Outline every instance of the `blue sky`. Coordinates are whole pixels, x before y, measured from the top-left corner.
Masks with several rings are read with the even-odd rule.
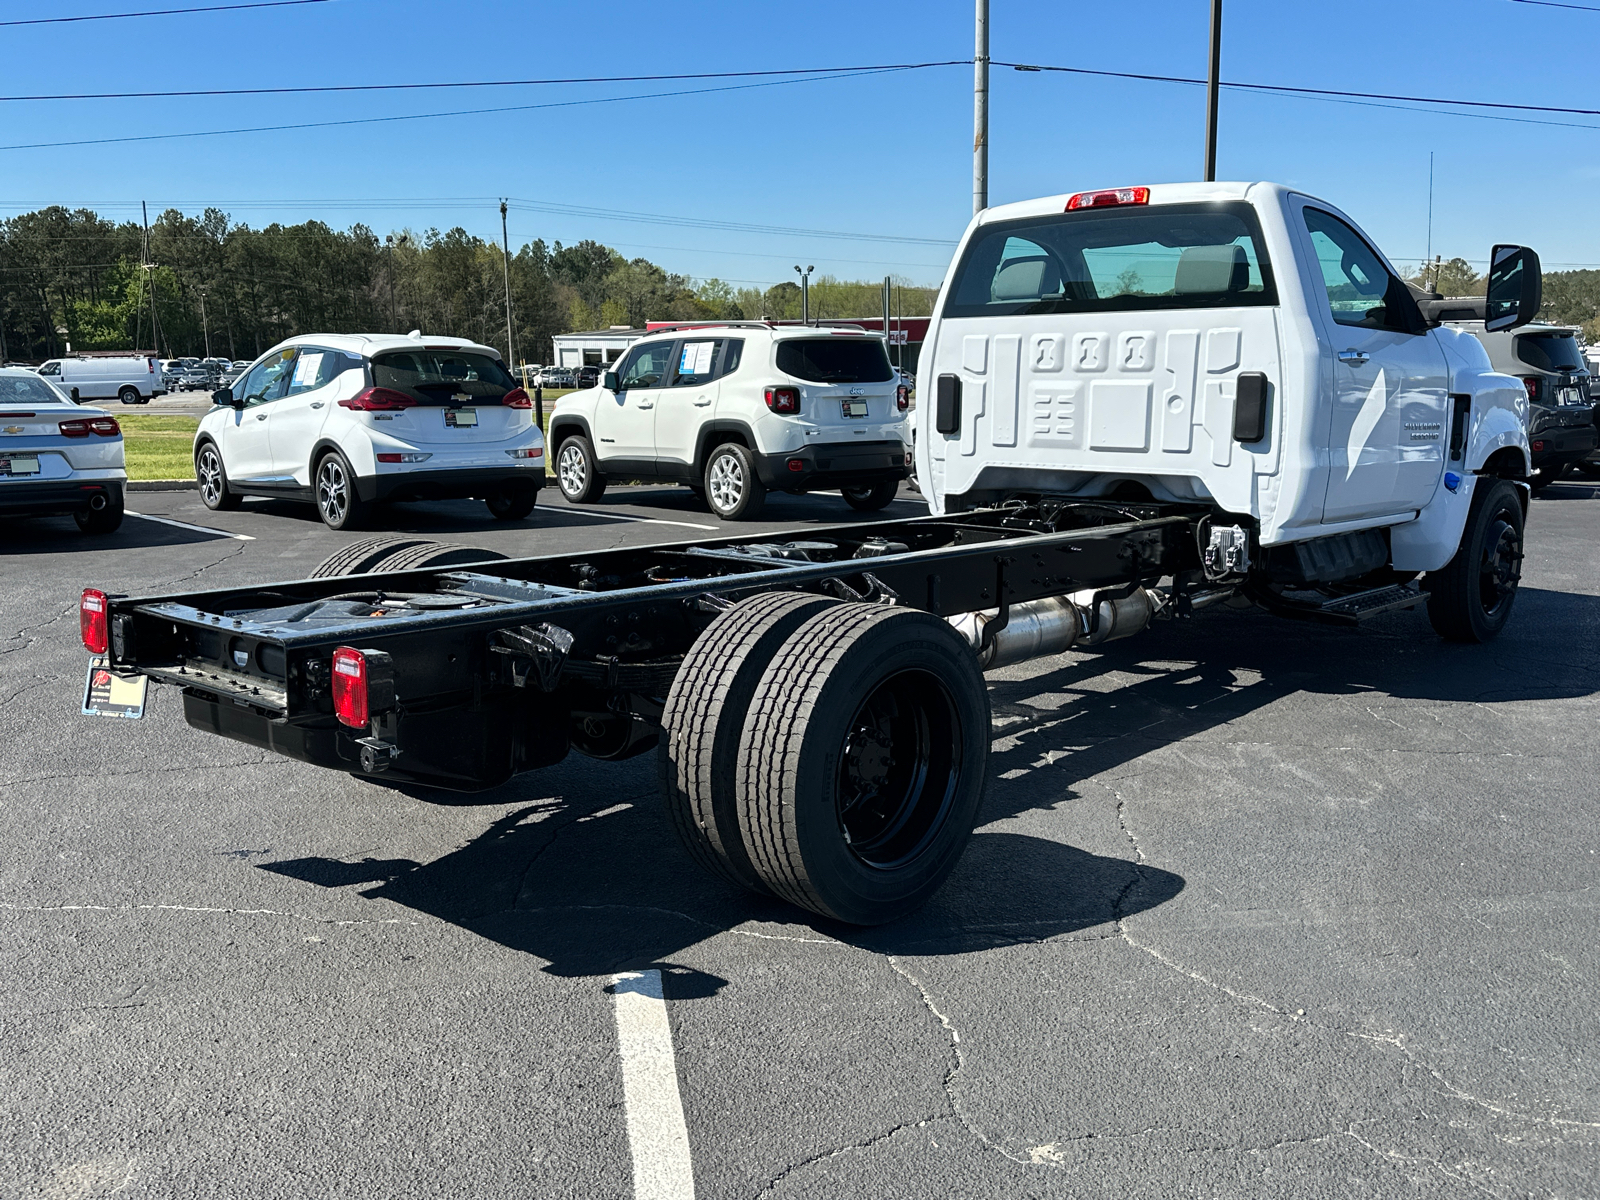
[[[358,220],[378,230],[456,226],[499,239],[498,196],[513,197],[512,242],[596,239],[684,274],[767,285],[792,276],[796,261],[839,276],[937,282],[970,211],[971,67],[956,67],[527,111],[101,145],[0,150],[0,215],[56,203],[136,218],[139,200],[196,213],[212,204],[253,225],[319,218],[341,229]],[[588,4],[463,0],[335,0],[296,7],[0,29],[6,94],[625,75],[913,62],[971,57],[972,5],[964,0],[789,4],[618,0]],[[1433,249],[1480,260],[1496,240],[1533,244],[1549,267],[1600,266],[1600,234],[1588,189],[1600,179],[1600,117],[1548,117],[1575,128],[1224,91],[1218,176],[1278,180],[1323,196],[1353,214],[1395,260],[1420,259],[1428,246],[1428,153],[1436,153]],[[1500,0],[1225,0],[1224,80],[1591,108],[1600,13]],[[994,69],[991,108],[991,202],[1103,186],[1199,178],[1202,162],[1203,88]],[[413,93],[3,103],[0,146],[565,102],[729,85],[709,82],[446,90]],[[997,60],[1188,76],[1204,75],[1209,0],[992,0],[992,54]],[[33,0],[0,4],[0,21],[195,5],[207,0]],[[541,205],[867,235],[858,239],[756,232],[549,211]]]

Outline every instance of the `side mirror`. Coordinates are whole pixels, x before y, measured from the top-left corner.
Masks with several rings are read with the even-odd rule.
[[[614,392],[619,391],[619,380],[616,371],[608,371],[603,374],[602,381],[602,386],[607,390]]]
[[[81,403],[79,388],[75,386],[70,389],[70,397],[73,403]]]
[[[1502,331],[1525,325],[1535,320],[1542,303],[1542,276],[1539,258],[1531,248],[1512,245],[1498,245],[1493,248],[1487,286],[1484,318],[1486,331]]]
[[[213,392],[211,398],[214,404],[221,406],[234,406],[234,396],[231,388],[224,387]],[[242,407],[242,404],[237,406]]]

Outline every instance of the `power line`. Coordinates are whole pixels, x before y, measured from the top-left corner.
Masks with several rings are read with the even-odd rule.
[[[1555,0],[1512,0],[1513,3],[1518,3],[1588,12],[1600,12],[1600,8],[1593,6],[1559,2]]]
[[[258,88],[100,93],[46,94],[0,96],[0,102],[157,98],[178,98],[390,91],[656,82],[675,82],[719,79],[762,78],[778,76],[823,76],[898,70],[917,70],[933,67],[970,65],[970,60],[946,60],[933,62],[885,64],[856,66],[596,77],[571,77],[540,79],[296,86]],[[297,3],[312,0],[292,0]]]
[[[188,14],[205,13],[326,3],[331,0],[256,0],[256,2],[218,5],[199,7],[63,17],[0,21],[0,28],[7,27],[56,24]]]
[[[50,142],[0,145],[0,151],[148,142],[195,137],[225,136],[250,133],[286,131],[465,116],[519,112],[689,96],[866,76],[920,69],[914,65],[863,69],[847,74],[815,75],[726,86],[526,105],[284,124],[264,126]]]

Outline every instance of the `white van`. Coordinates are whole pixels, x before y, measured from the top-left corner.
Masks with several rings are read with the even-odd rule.
[[[148,403],[151,398],[168,391],[156,358],[143,356],[72,357],[49,360],[36,371],[70,396],[76,387],[78,401],[115,398],[124,404]]]

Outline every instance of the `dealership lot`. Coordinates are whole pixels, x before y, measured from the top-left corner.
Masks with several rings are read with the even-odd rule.
[[[84,584],[138,594],[300,577],[353,536],[327,530],[311,507],[251,500],[237,513],[208,513],[193,491],[132,493],[120,534],[87,539],[66,519],[11,523],[0,535],[0,720],[0,1050],[7,1064],[0,1194],[55,1196],[629,1196],[634,1188],[611,979],[619,970],[661,970],[698,1196],[1586,1196],[1600,1175],[1600,1089],[1596,1082],[1596,721],[1600,714],[1600,486],[1563,483],[1532,502],[1521,593],[1509,629],[1485,647],[1445,645],[1417,612],[1392,614],[1355,633],[1213,610],[1129,641],[993,673],[995,736],[988,807],[958,872],[923,914],[876,931],[836,927],[702,876],[679,847],[657,802],[653,757],[606,765],[577,757],[478,797],[392,790],[189,730],[173,692],[156,690],[143,722],[78,717],[85,669],[73,612]],[[835,497],[772,497],[759,522],[730,529],[679,489],[616,489],[599,505],[573,509],[548,489],[527,521],[495,522],[473,501],[393,507],[381,526],[522,556],[864,520]],[[909,493],[887,515],[920,511]]]

